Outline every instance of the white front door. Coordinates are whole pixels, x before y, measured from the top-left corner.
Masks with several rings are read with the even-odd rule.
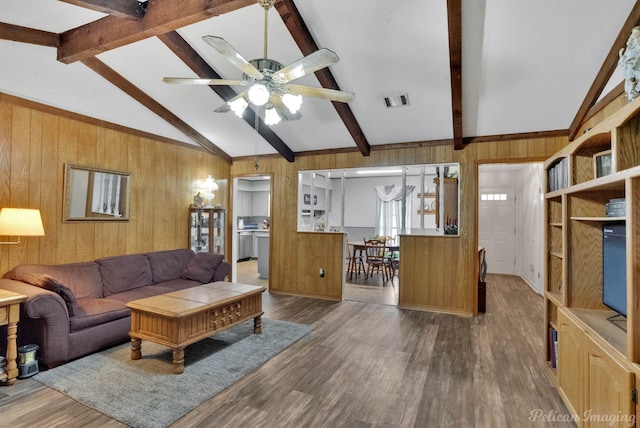
[[[479,246],[486,248],[487,268],[488,273],[515,274],[515,241],[516,219],[515,188],[481,188],[479,194],[479,217],[478,228]]]

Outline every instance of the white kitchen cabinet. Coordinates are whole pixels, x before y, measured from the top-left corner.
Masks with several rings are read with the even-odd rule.
[[[269,216],[269,192],[263,191],[256,191],[252,193],[252,216],[265,217]]]
[[[247,217],[252,215],[253,205],[253,192],[247,191],[238,191],[238,217]]]

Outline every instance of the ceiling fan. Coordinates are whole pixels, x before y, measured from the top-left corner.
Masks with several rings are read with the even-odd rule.
[[[268,12],[276,0],[256,0],[265,12],[264,47],[264,58],[247,61],[224,38],[208,35],[202,38],[241,71],[243,75],[241,80],[164,77],[163,82],[171,84],[243,86],[248,88],[222,106],[215,109],[216,112],[226,112],[233,110],[240,118],[248,105],[265,106],[265,124],[270,125],[277,124],[282,117],[288,120],[300,118],[299,110],[302,103],[302,96],[309,96],[337,102],[351,102],[354,98],[354,94],[350,92],[295,84],[290,83],[300,78],[338,62],[339,58],[332,50],[322,48],[286,67],[277,61],[267,58]]]

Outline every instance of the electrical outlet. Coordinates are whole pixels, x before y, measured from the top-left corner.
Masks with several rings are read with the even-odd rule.
[[[325,273],[323,268],[320,268],[319,270],[319,274],[321,278],[324,278]]]

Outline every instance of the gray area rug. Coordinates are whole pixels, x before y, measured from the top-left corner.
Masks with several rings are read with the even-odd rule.
[[[73,361],[59,367],[42,372],[34,376],[35,380],[55,389],[76,400],[132,427],[147,428],[166,427],[267,361],[293,343],[312,332],[312,326],[283,321],[262,318],[262,334],[253,334],[253,319],[189,346],[185,350],[185,372],[179,375],[172,374],[172,353],[169,348],[142,340],[142,359],[130,360],[130,344],[128,343]]]

